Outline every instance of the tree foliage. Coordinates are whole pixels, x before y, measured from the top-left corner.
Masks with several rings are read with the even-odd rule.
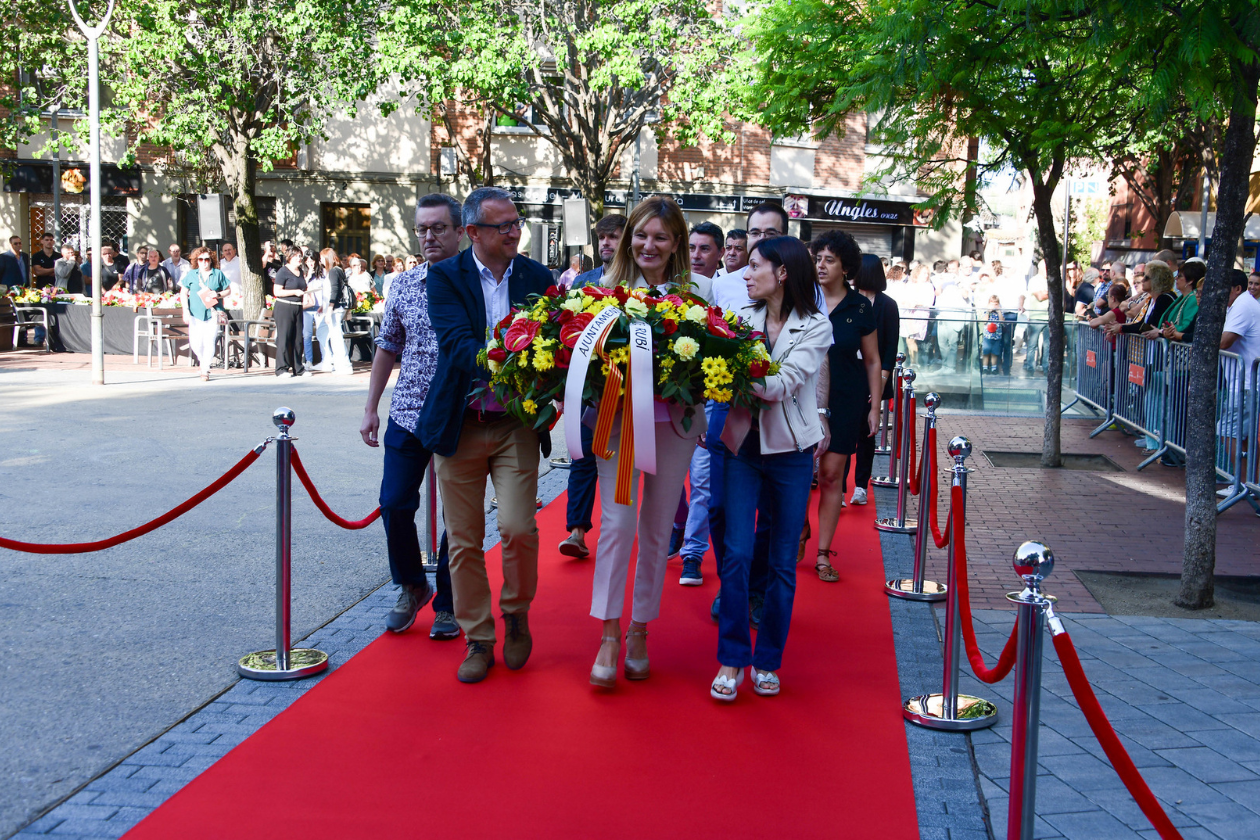
[[[518,3],[507,0],[477,0],[462,4],[437,3],[432,0],[404,0],[392,9],[380,41],[381,71],[397,77],[433,111],[435,118],[450,120],[444,104],[452,100],[481,113],[488,124],[501,118],[515,120],[555,147],[579,190],[599,209],[624,147],[633,142],[654,111],[675,137],[688,144],[702,134],[714,140],[731,137],[724,120],[731,102],[725,80],[738,43],[723,19],[698,0],[568,0],[561,2]],[[488,161],[474,162],[461,150],[461,163],[484,178]]]

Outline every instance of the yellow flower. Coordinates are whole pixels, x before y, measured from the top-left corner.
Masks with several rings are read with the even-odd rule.
[[[612,364],[621,365],[627,363],[629,356],[629,347],[621,347],[615,349],[609,353],[609,360]]]
[[[518,367],[523,368],[528,366],[529,362],[529,356],[528,349],[519,352],[517,359]]]
[[[685,311],[685,318],[695,323],[703,325],[707,323],[707,312],[704,307],[697,305],[693,305]]]
[[[493,359],[487,359],[487,365],[492,374],[498,374],[501,369],[501,364]]]
[[[525,412],[531,415],[537,414],[537,405],[532,399],[527,399],[522,402],[522,407]]]
[[[576,314],[582,310],[584,305],[583,300],[584,296],[578,295],[566,300],[560,307]],[[591,300],[588,296],[586,300]]]
[[[666,301],[656,304],[654,308],[656,312],[668,316],[672,314],[675,308],[674,305]]]
[[[643,301],[633,297],[628,299],[624,306],[626,313],[632,316],[642,318],[646,318],[649,311],[647,306]]]
[[[554,357],[551,352],[543,350],[537,350],[534,355],[534,365],[535,369],[541,372],[551,369],[554,365]]]
[[[677,339],[673,345],[673,350],[682,360],[687,361],[693,359],[700,348],[698,343],[695,339],[685,336]]]
[[[728,402],[732,399],[733,395],[732,391],[728,389],[707,388],[704,395],[708,399],[723,403]]]
[[[521,320],[529,316],[524,311],[520,311],[515,313],[513,318],[513,322]]]

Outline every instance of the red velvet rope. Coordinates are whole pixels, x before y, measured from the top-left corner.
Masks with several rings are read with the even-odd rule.
[[[910,401],[909,414],[910,420],[907,432],[909,436],[909,461],[907,473],[909,485],[909,494],[917,496],[920,492],[917,462],[916,439],[917,397],[912,397]]]
[[[960,522],[955,519],[963,509],[961,486],[954,485],[951,494],[951,535],[955,542],[955,550],[957,602],[967,655],[976,677],[983,682],[990,684],[999,682],[1009,674],[1016,661],[1016,634],[1018,626],[1014,627],[994,669],[987,668],[976,641],[969,600],[965,539],[965,521]]]
[[[39,554],[71,554],[95,552],[109,548],[142,536],[174,520],[216,493],[236,478],[260,456],[262,448],[251,451],[216,481],[172,510],[145,524],[107,539],[92,542],[68,544],[39,544],[16,541],[0,537],[0,547],[13,550]]]
[[[947,518],[946,530],[943,534],[939,529],[938,518],[936,444],[936,431],[934,427],[929,427],[926,434],[924,458],[931,458],[924,498],[925,498],[928,512],[927,517],[929,525],[935,544],[938,548],[945,548],[948,543],[952,518]]]
[[[1152,825],[1164,840],[1181,840],[1182,836],[1174,826],[1135,766],[1126,750],[1111,726],[1088,681],[1070,636],[1065,632],[1053,635],[1052,639],[1068,682],[1093,732],[1118,775]]]
[[[381,514],[379,506],[364,519],[353,521],[347,520],[334,513],[319,494],[301,462],[297,449],[293,445],[291,457],[292,468],[307,491],[310,497],[320,511],[333,523],[345,529],[356,530],[365,528],[374,522]]]

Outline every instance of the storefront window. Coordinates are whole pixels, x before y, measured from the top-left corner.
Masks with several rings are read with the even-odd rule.
[[[349,254],[356,253],[370,260],[371,224],[371,214],[370,205],[362,204],[334,204],[326,203],[321,205],[322,232],[321,237],[321,248],[332,248],[339,254]]]

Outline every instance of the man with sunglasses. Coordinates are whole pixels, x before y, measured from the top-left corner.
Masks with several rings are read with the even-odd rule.
[[[401,360],[401,369],[392,394],[384,443],[384,462],[380,501],[392,581],[401,589],[398,603],[386,618],[386,629],[399,634],[411,627],[420,609],[433,597],[434,622],[428,635],[435,640],[456,639],[460,630],[455,621],[451,587],[447,534],[442,534],[436,578],[436,595],[431,591],[424,571],[415,517],[420,505],[420,489],[432,455],[419,438],[420,417],[437,368],[438,351],[429,311],[427,280],[430,266],[457,255],[464,232],[461,204],[449,195],[437,193],[424,195],[417,203],[414,229],[427,261],[409,268],[393,279],[373,357],[368,396],[360,432],[365,445],[380,447],[378,405],[397,361]]]
[[[429,268],[428,279],[429,312],[438,345],[437,369],[419,421],[422,445],[434,454],[450,541],[450,567],[456,620],[466,636],[466,656],[456,675],[462,683],[483,681],[494,662],[496,635],[492,598],[483,551],[486,477],[490,476],[498,502],[498,522],[502,548],[503,583],[499,603],[505,626],[503,661],[512,670],[524,667],[533,647],[527,617],[537,586],[538,532],[535,519],[539,457],[550,453],[550,432],[536,433],[508,415],[494,397],[479,390],[491,375],[478,361],[477,354],[485,348],[487,332],[534,294],[542,294],[554,283],[549,269],[517,252],[524,222],[506,190],[486,186],[473,191],[464,202],[462,219],[472,247]]]

